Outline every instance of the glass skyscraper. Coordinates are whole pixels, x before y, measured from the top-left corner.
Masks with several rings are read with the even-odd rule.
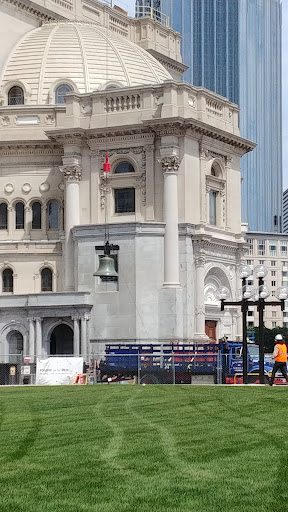
[[[242,158],[242,175],[243,179],[242,198],[242,220],[248,222],[250,231],[281,231],[282,205],[282,171],[281,80],[281,0],[159,0],[136,0],[136,5],[148,5],[168,15],[171,26],[182,34],[182,54],[184,63],[190,67],[182,78],[194,85],[205,87],[240,105],[240,130],[243,137],[257,142],[257,149]]]

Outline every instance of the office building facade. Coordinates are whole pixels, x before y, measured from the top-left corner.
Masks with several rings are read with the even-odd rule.
[[[283,231],[284,233],[288,233],[288,189],[286,189],[283,193]]]
[[[171,27],[182,34],[182,51],[183,61],[189,68],[184,75],[184,79],[196,86],[204,87],[226,97],[240,106],[240,130],[242,136],[257,143],[257,149],[242,159],[241,165],[242,179],[242,220],[249,223],[249,229],[255,231],[279,232],[282,228],[282,152],[281,139],[282,135],[281,116],[281,0],[161,0],[159,9],[169,17]],[[150,0],[150,5],[156,9],[156,5]],[[139,4],[142,0],[137,0],[136,11]]]

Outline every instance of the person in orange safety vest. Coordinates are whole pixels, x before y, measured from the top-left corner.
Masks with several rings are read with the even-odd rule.
[[[287,362],[287,347],[285,342],[281,334],[277,334],[274,341],[275,345],[272,357],[270,361],[275,360],[269,385],[272,386],[274,382],[275,374],[279,369],[288,383],[288,378],[286,366]]]

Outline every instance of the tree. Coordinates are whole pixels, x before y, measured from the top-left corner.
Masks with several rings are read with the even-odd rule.
[[[274,341],[276,334],[281,334],[288,345],[288,328],[284,327],[278,327],[271,329],[264,327],[263,331],[264,337],[264,351],[270,353],[272,353],[274,349]],[[259,327],[255,327],[250,329],[248,329],[255,332],[255,343],[259,345]]]

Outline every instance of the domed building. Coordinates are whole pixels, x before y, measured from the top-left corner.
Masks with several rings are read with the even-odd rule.
[[[166,69],[155,58],[132,42],[121,38],[105,28],[92,23],[82,22],[57,22],[53,21],[31,31],[23,37],[11,53],[4,68],[2,80],[2,95],[4,104],[14,105],[18,101],[22,101],[26,105],[40,105],[63,104],[65,94],[69,92],[75,92],[83,94],[95,91],[117,88],[156,84],[172,78]]]
[[[0,54],[2,60],[0,122],[0,356],[2,363],[21,361],[25,355],[32,364],[37,357],[61,354],[82,355],[85,361],[100,354],[105,343],[130,342],[208,342],[227,334],[232,340],[241,334],[241,321],[237,310],[221,312],[216,289],[224,285],[235,295],[237,286],[236,268],[246,250],[242,231],[240,199],[241,189],[240,158],[255,146],[239,136],[237,106],[211,92],[178,81],[184,69],[179,52],[179,35],[155,21],[143,18],[134,20],[96,2],[88,22],[82,11],[73,14],[73,4],[47,1],[45,9],[37,1],[14,3],[5,0],[4,30],[8,49]],[[106,253],[113,259],[116,271],[108,277],[96,271]]]

